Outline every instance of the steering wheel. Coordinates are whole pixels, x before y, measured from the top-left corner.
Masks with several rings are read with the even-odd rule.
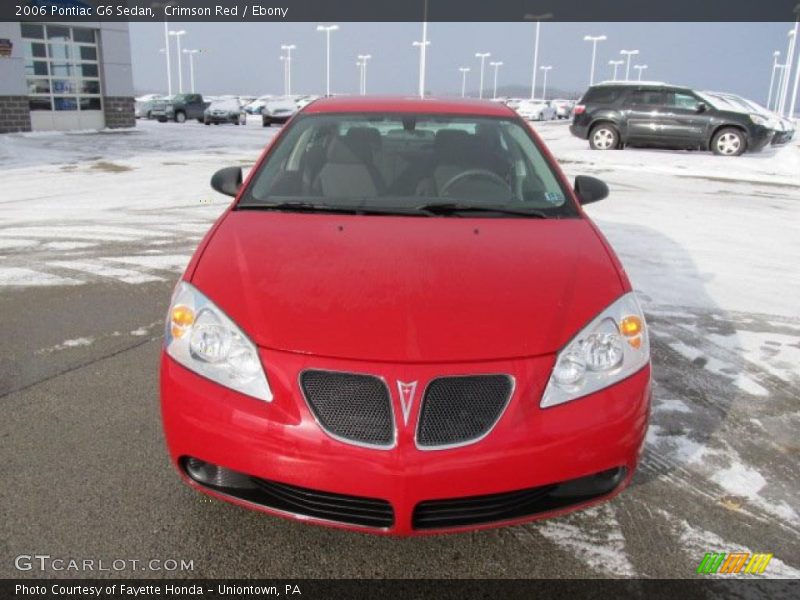
[[[441,188],[439,192],[439,196],[446,196],[449,189],[462,180],[470,178],[479,178],[487,180],[500,185],[511,193],[511,187],[508,182],[493,172],[486,169],[470,169],[457,174],[448,180]]]

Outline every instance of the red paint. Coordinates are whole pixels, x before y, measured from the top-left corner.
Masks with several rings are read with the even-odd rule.
[[[494,493],[548,484],[625,465],[633,475],[647,427],[650,390],[650,366],[618,384],[584,398],[544,410],[538,406],[558,351],[588,322],[631,287],[609,245],[581,210],[579,218],[554,220],[356,216],[228,210],[200,245],[185,276],[235,321],[259,347],[275,401],[267,404],[211,382],[162,356],[161,391],[164,426],[171,458],[192,456],[251,475],[328,492],[386,499],[394,506],[396,526],[390,533],[409,536],[412,509],[418,501]],[[393,450],[368,449],[336,441],[320,430],[302,397],[297,376],[306,367],[380,375],[388,381],[397,420],[398,444]],[[516,379],[516,389],[506,412],[489,435],[478,443],[451,450],[419,451],[413,441],[421,394],[428,380],[441,375],[507,372]],[[350,98],[319,100],[302,112],[443,112],[509,116],[509,108],[493,103]],[[408,425],[403,423],[396,382],[419,382]]]

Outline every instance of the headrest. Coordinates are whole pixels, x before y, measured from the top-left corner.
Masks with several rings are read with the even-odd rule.
[[[346,136],[348,144],[352,147],[369,145],[374,149],[380,148],[382,140],[378,129],[370,127],[352,127],[347,131]]]
[[[485,153],[481,148],[477,137],[462,130],[450,130],[444,129],[437,132],[434,142],[434,150],[438,164],[457,165],[477,165],[485,161]]]
[[[340,137],[334,137],[327,149],[327,163],[350,164],[354,164],[363,162],[350,146]]]

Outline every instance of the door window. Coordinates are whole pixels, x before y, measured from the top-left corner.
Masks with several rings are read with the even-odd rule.
[[[692,94],[680,92],[669,92],[667,95],[667,102],[670,107],[692,110],[696,110],[698,106],[698,99]]]
[[[635,90],[629,94],[628,100],[630,104],[656,107],[664,104],[664,93],[659,90]]]

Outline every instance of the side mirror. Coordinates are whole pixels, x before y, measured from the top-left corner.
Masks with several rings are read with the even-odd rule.
[[[213,175],[210,182],[213,189],[223,194],[235,197],[242,185],[243,181],[243,175],[240,167],[228,167],[219,170]]]
[[[579,175],[575,179],[574,189],[582,205],[592,203],[606,198],[609,194],[609,189],[606,183],[601,180],[594,177]]]
[[[701,113],[705,112],[708,108],[708,105],[704,102],[699,102],[696,108],[696,112]]]

